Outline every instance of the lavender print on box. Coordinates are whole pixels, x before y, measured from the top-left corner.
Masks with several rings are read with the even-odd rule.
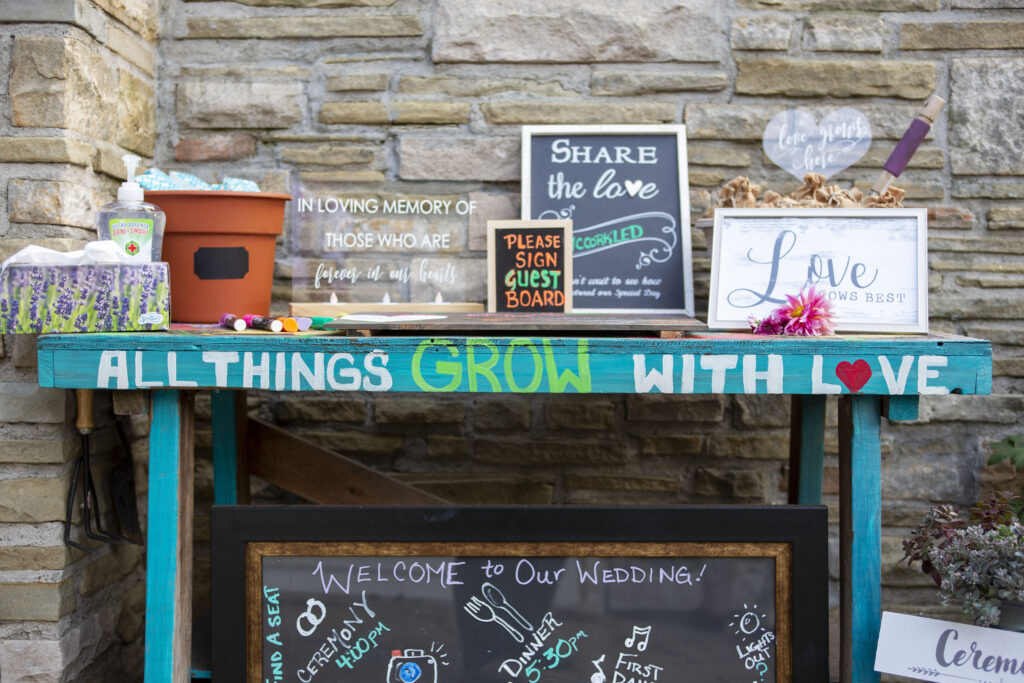
[[[138,264],[99,264],[62,266],[10,265],[0,275],[0,333],[48,333],[131,331],[167,329],[169,318],[169,292],[168,271],[166,263],[142,263]]]

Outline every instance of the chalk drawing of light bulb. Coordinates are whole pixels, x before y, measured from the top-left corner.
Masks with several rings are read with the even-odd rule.
[[[732,615],[734,621],[729,624],[730,627],[737,626],[736,635],[742,634],[741,640],[745,642],[747,636],[766,630],[762,625],[762,620],[766,618],[765,614],[758,614],[758,605],[754,604],[750,606],[743,604],[744,612],[738,612]]]

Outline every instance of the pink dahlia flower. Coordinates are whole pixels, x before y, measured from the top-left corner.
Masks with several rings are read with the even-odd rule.
[[[815,336],[833,334],[834,316],[831,303],[823,292],[816,292],[812,285],[805,293],[803,289],[794,297],[787,294],[787,303],[774,311],[784,320],[784,333],[792,335]]]
[[[754,334],[769,335],[776,335],[783,334],[786,321],[782,319],[777,310],[771,313],[761,320],[757,320],[752,316],[748,317],[748,321]]]

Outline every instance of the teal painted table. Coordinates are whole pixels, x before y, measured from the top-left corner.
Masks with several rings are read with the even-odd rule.
[[[881,507],[880,418],[909,421],[917,417],[918,396],[925,394],[988,394],[991,389],[991,347],[987,341],[949,336],[890,337],[773,338],[707,333],[681,339],[622,338],[385,336],[361,338],[322,334],[238,334],[192,328],[165,333],[64,335],[43,335],[38,346],[40,384],[47,387],[152,390],[153,410],[150,444],[147,568],[146,681],[188,681],[191,628],[190,562],[192,537],[192,390],[211,389],[216,503],[234,503],[239,459],[236,436],[241,413],[232,390],[312,391],[532,393],[662,393],[784,394],[793,396],[790,503],[820,503],[826,395],[839,396],[841,578],[842,590],[842,681],[860,683],[878,681],[873,662],[881,615]]]

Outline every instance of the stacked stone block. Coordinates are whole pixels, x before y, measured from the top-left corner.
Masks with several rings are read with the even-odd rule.
[[[0,260],[31,243],[64,251],[76,249],[94,237],[97,207],[112,200],[118,183],[125,175],[120,156],[128,151],[151,157],[155,140],[154,83],[158,26],[155,4],[145,0],[40,0],[0,4],[0,59],[8,76],[0,82]],[[81,496],[74,503],[75,540],[100,551],[91,555],[64,545],[62,537],[65,499],[82,442],[73,426],[76,414],[72,392],[38,388],[34,337],[5,335],[0,353],[0,677],[5,683],[141,679],[145,598],[143,548],[135,545],[109,546],[83,538]],[[110,468],[123,455],[113,428],[109,395],[100,394],[96,406],[97,429],[90,438],[94,472],[108,527],[116,529],[107,482]],[[145,422],[129,425],[137,458],[137,477],[145,494]]]

